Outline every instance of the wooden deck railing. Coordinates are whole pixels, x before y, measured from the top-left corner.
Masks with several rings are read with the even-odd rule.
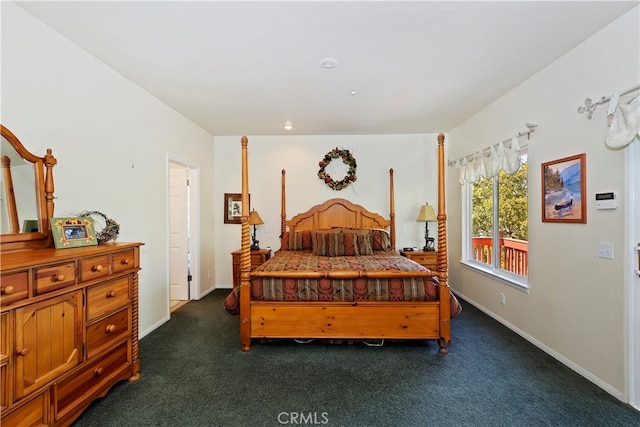
[[[499,242],[500,258],[500,268],[522,276],[528,277],[528,242],[509,238],[500,238]],[[475,260],[486,264],[493,265],[493,246],[491,237],[472,237],[472,253]]]

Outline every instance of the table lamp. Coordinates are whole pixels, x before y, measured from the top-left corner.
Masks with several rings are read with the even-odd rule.
[[[420,212],[416,220],[418,222],[425,222],[425,245],[423,249],[425,251],[435,251],[435,243],[433,238],[429,238],[428,222],[433,222],[437,221],[437,219],[433,206],[427,203],[421,206]]]
[[[253,225],[254,229],[253,232],[251,250],[258,250],[260,249],[259,245],[259,241],[256,238],[256,226],[259,225],[264,224],[264,222],[261,218],[257,211],[255,209],[250,212],[249,221],[249,225]]]

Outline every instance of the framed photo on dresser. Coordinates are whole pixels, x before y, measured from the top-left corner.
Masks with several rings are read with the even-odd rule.
[[[80,218],[51,218],[51,228],[56,249],[97,245],[98,243],[95,232],[94,219],[87,217]]]

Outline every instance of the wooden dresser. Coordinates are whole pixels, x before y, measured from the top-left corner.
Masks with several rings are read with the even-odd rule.
[[[123,380],[135,380],[139,378],[138,334],[138,280],[140,243],[108,243],[102,245],[64,249],[44,248],[20,251],[3,252],[1,256],[0,335],[0,424],[4,426],[68,425],[95,399],[105,395],[116,382]]]

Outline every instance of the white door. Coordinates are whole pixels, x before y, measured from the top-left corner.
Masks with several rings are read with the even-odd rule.
[[[189,210],[188,187],[188,168],[182,165],[171,162],[169,166],[169,259],[170,300],[189,300],[189,254]]]

